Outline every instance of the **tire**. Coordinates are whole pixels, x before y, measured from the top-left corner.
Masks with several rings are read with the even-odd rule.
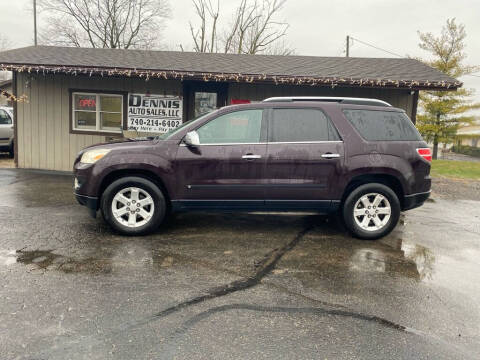
[[[101,209],[103,217],[108,224],[116,231],[124,235],[142,235],[150,233],[156,230],[162,222],[165,216],[167,207],[165,198],[161,190],[152,182],[146,178],[129,176],[116,180],[107,187],[102,195],[101,202]],[[116,214],[113,213],[115,207]]]
[[[11,146],[9,148],[9,156],[10,158],[14,158],[14,143],[12,142]]]
[[[401,209],[399,200],[395,192],[387,186],[379,183],[368,183],[360,186],[353,190],[347,197],[343,205],[342,212],[343,221],[346,227],[351,234],[359,239],[372,240],[383,237],[390,233],[398,223]]]

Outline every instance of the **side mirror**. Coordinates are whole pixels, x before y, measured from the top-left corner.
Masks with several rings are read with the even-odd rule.
[[[200,142],[198,133],[195,131],[191,131],[187,133],[184,138],[184,142],[187,146],[191,146],[195,147],[200,145]]]

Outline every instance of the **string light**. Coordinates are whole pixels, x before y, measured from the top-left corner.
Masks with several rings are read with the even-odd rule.
[[[0,95],[6,98],[11,101],[16,102],[28,102],[28,97],[24,94],[18,97],[6,91],[2,90],[0,90]]]
[[[450,89],[454,89],[461,86],[462,82],[428,81],[380,79],[358,78],[346,78],[311,76],[290,76],[261,74],[257,75],[236,73],[198,73],[177,71],[173,70],[169,71],[159,71],[131,69],[109,69],[94,67],[47,66],[39,65],[35,66],[29,65],[12,65],[0,64],[0,71],[15,71],[21,73],[26,72],[30,74],[35,71],[38,75],[41,71],[42,75],[61,73],[77,76],[78,74],[82,74],[90,76],[94,75],[107,76],[122,76],[143,78],[146,82],[152,78],[173,79],[180,78],[181,82],[185,79],[202,80],[206,82],[213,81],[217,82],[232,81],[250,83],[259,82],[281,84],[303,85],[308,84],[311,86],[330,86],[332,89],[338,86],[355,85],[361,87],[380,87]],[[0,94],[14,101],[22,101],[19,99],[27,99],[25,95],[17,97],[4,91]]]

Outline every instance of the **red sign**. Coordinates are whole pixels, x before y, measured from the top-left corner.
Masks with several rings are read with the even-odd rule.
[[[231,102],[232,105],[237,104],[247,104],[251,103],[251,101],[246,99],[232,99]]]
[[[90,107],[94,108],[96,107],[96,103],[95,99],[80,99],[79,102],[79,106],[82,107]]]

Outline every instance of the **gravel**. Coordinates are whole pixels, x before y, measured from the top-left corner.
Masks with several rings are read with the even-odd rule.
[[[432,184],[432,194],[431,198],[435,200],[438,198],[442,199],[455,200],[473,200],[480,201],[480,181],[476,180],[458,179],[450,179],[442,177],[438,177],[433,179]]]

